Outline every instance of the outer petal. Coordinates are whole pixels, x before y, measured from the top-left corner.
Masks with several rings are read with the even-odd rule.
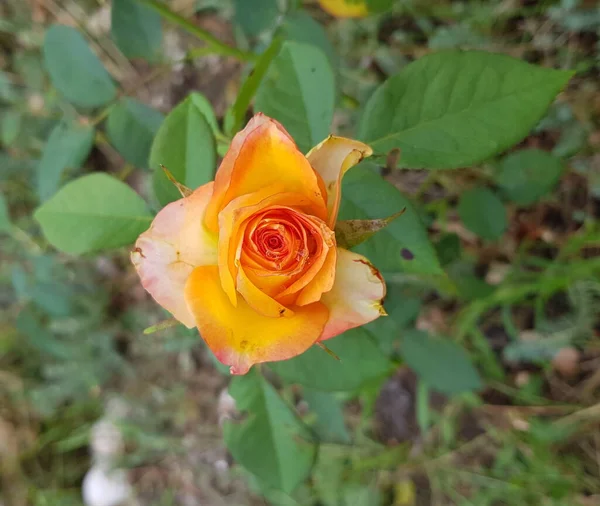
[[[330,315],[320,340],[332,338],[349,329],[363,325],[385,314],[382,304],[386,291],[385,284],[379,272],[365,257],[339,247],[334,287],[321,298],[321,302],[329,308]]]
[[[312,149],[306,156],[313,167],[322,177],[327,190],[328,225],[333,228],[336,221],[340,202],[342,178],[345,172],[365,158],[371,156],[372,150],[369,146],[361,142],[341,137],[330,136]]]
[[[190,310],[195,316],[197,325],[202,337],[218,359],[223,363],[231,366],[230,370],[232,374],[245,374],[253,364],[270,361],[285,360],[300,354],[314,344],[323,331],[329,312],[323,304],[317,303],[299,308],[292,317],[271,318],[258,314],[242,298],[234,308],[220,284],[217,266],[203,266],[195,269],[189,278],[184,291]]]
[[[366,17],[369,13],[366,0],[319,0],[321,7],[330,14],[337,17]]]
[[[323,182],[280,124],[260,113],[250,121],[247,127],[234,138],[232,145],[216,174],[214,195],[207,209],[206,224],[210,230],[216,231],[218,224],[218,214],[228,203],[237,197],[257,191],[271,185],[281,185],[284,191],[304,194],[313,204],[312,213],[324,219],[326,218],[326,208]]]
[[[197,265],[217,264],[217,240],[215,235],[207,231],[203,224],[202,218],[212,194],[213,182],[196,189],[190,196],[171,203],[162,209],[155,218],[150,228],[139,237],[131,254],[131,259],[140,277],[143,286],[159,304],[172,313],[174,317],[190,328],[195,327],[195,320],[185,303],[184,289],[187,278]]]

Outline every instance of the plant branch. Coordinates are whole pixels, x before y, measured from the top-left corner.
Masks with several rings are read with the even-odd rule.
[[[221,41],[211,34],[170,9],[168,6],[157,0],[138,0],[138,2],[156,11],[164,18],[176,24],[189,33],[204,41],[217,53],[226,56],[234,57],[242,61],[252,61],[257,58],[254,53],[242,51]]]

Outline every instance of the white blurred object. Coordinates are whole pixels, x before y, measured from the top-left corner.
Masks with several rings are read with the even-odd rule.
[[[230,395],[227,388],[226,388],[221,391],[218,400],[217,405],[217,409],[218,419],[219,425],[222,425],[224,421],[234,418],[236,411],[236,402],[234,398]]]
[[[86,506],[123,506],[132,496],[132,489],[128,481],[126,472],[122,470],[109,470],[100,465],[94,465],[88,472],[83,480],[82,491],[84,502]]]
[[[130,410],[126,401],[118,397],[113,397],[107,401],[105,411],[106,417],[115,420],[122,420],[126,418],[130,411]]]
[[[104,417],[97,421],[92,428],[90,436],[90,448],[93,464],[83,480],[82,491],[85,506],[128,506],[135,503],[133,489],[129,483],[127,471],[122,469],[114,469],[118,457],[123,454],[125,445],[123,436],[117,422],[126,418],[128,411],[127,404],[121,399],[115,398],[108,401],[106,405]]]
[[[118,456],[123,452],[124,444],[123,438],[119,429],[111,420],[104,418],[95,423],[91,431],[90,446],[94,460],[99,462],[108,463],[112,461],[114,457]]]
[[[104,34],[109,32],[111,27],[111,10],[109,5],[106,5],[97,10],[97,11],[87,18],[86,26],[91,35],[97,37]]]

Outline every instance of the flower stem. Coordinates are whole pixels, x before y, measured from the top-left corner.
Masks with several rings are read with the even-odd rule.
[[[257,57],[254,53],[243,51],[228,45],[218,39],[210,33],[191,22],[170,9],[168,6],[157,0],[137,0],[142,4],[154,10],[166,19],[178,25],[189,33],[206,42],[215,52],[222,55],[234,57],[242,61],[254,61]]]

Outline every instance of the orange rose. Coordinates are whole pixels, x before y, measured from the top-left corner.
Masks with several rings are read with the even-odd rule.
[[[220,361],[229,366],[232,374],[244,374],[255,363],[288,359],[302,353],[315,343],[371,321],[384,313],[381,303],[385,293],[385,284],[378,271],[362,256],[336,246],[334,227],[338,213],[342,175],[350,168],[372,152],[370,147],[357,141],[331,136],[310,151],[306,157],[297,149],[293,140],[279,123],[258,113],[233,140],[213,182],[203,185],[188,196],[168,205],[158,213],[150,228],[139,237],[131,257],[145,289],[178,320],[189,328],[197,326],[201,336]]]

